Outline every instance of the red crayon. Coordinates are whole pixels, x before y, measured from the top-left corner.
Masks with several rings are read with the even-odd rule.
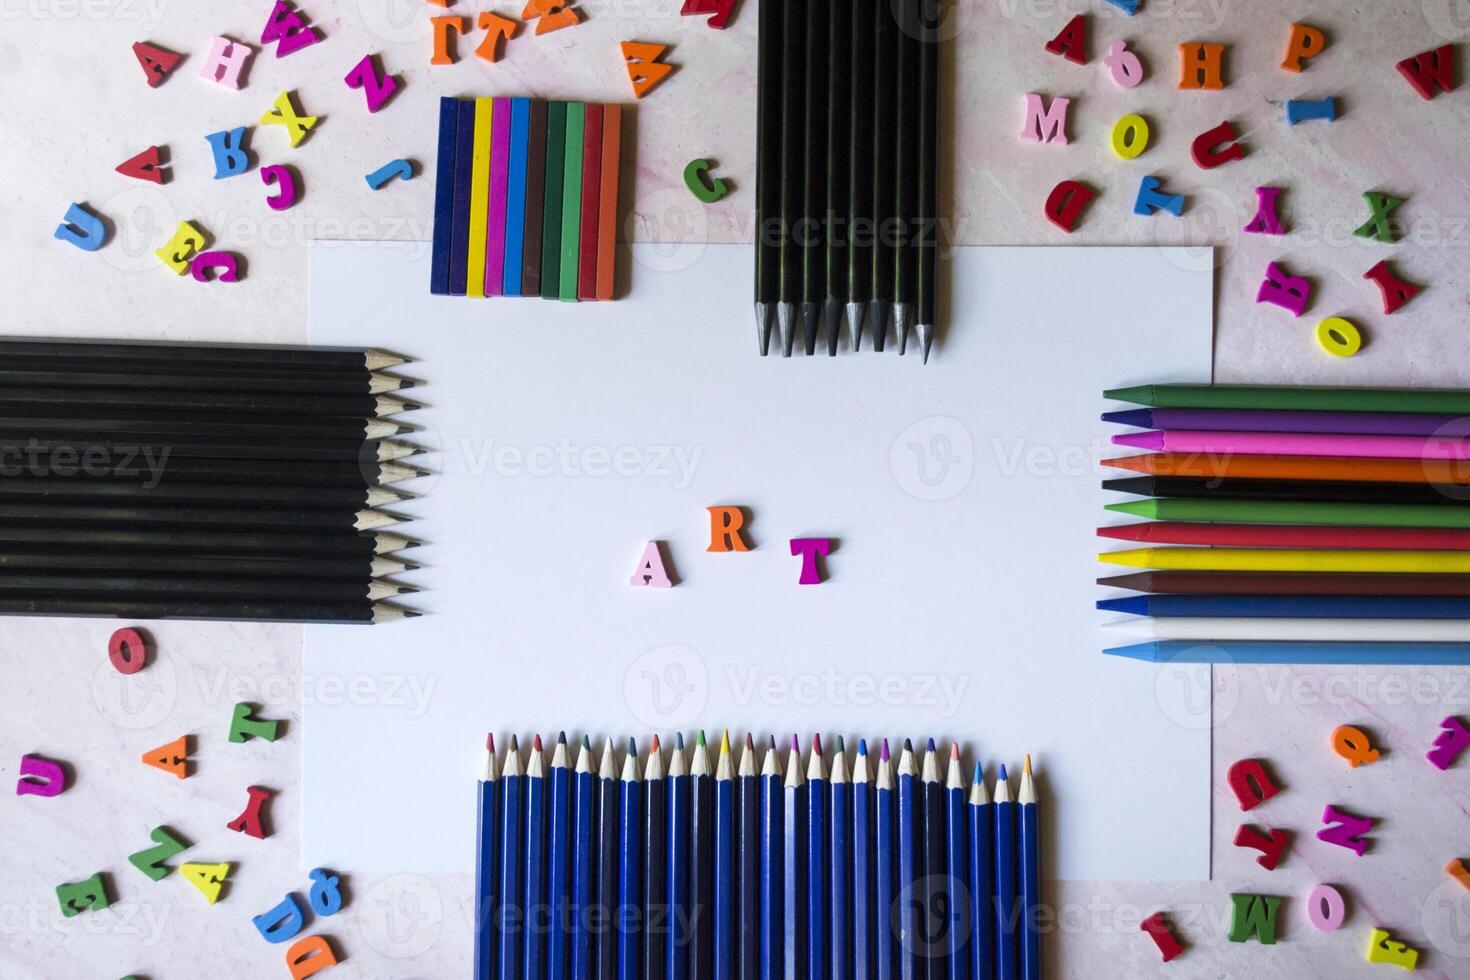
[[[600,181],[604,107],[600,104],[587,104],[585,111],[582,163],[583,167],[581,202],[578,279],[577,291],[579,300],[595,300],[597,296],[597,270],[600,208]]]

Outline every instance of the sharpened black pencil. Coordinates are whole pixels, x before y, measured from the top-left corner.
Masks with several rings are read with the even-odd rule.
[[[942,21],[927,19],[926,13],[941,8],[927,6],[923,0],[911,0],[917,5],[916,24],[919,34],[919,53],[918,218],[920,226],[916,234],[918,292],[917,297],[916,330],[924,363],[929,359],[937,318],[937,270],[939,235],[938,173],[938,110]]]
[[[0,594],[18,596],[39,592],[76,598],[97,599],[115,597],[121,602],[161,601],[215,602],[222,598],[242,602],[339,602],[378,601],[418,592],[416,588],[373,579],[350,581],[305,577],[283,578],[261,576],[230,578],[185,573],[172,575],[82,572],[62,573],[0,568]]]
[[[898,121],[900,114],[908,109],[899,105],[899,29],[892,3],[878,3],[875,15],[875,56],[873,112],[874,122],[873,208],[876,223],[873,253],[873,280],[867,320],[875,351],[882,352],[886,343],[887,327],[895,298],[896,245],[901,238],[896,219],[898,200]]]
[[[893,214],[895,225],[893,311],[895,337],[899,355],[905,354],[909,330],[913,322],[918,281],[915,228],[918,206],[919,120],[919,63],[921,46],[918,35],[917,0],[894,0],[889,6],[897,26],[897,112],[894,139],[896,150],[895,178],[897,187]]]
[[[0,386],[0,415],[7,414],[16,406],[88,408],[95,409],[105,406],[126,409],[146,408],[155,412],[192,411],[299,414],[356,419],[383,417],[418,408],[417,404],[388,395],[277,395],[273,394],[135,391],[115,388],[77,389],[11,386]]]
[[[41,522],[49,526],[103,525],[124,527],[157,525],[241,530],[252,533],[263,528],[338,529],[372,530],[412,519],[382,511],[347,507],[333,510],[219,508],[178,506],[115,506],[61,503],[18,503],[0,502],[0,522],[11,521]]]
[[[11,387],[61,387],[145,390],[155,392],[190,392],[264,394],[300,394],[358,396],[383,394],[414,386],[411,380],[376,372],[364,372],[359,376],[312,376],[227,374],[223,372],[195,375],[183,370],[169,370],[159,367],[144,372],[129,367],[110,370],[83,370],[74,365],[49,365],[41,369],[11,363],[0,369],[0,390]],[[0,356],[5,350],[0,343]]]
[[[23,594],[0,591],[0,615],[23,615],[160,620],[176,619],[230,621],[270,621],[312,623],[379,623],[417,616],[421,613],[378,602],[359,601],[334,603],[316,602],[201,600],[173,601],[120,599],[114,598],[27,597]]]
[[[0,479],[0,504],[65,503],[97,504],[106,506],[191,507],[232,507],[271,510],[278,508],[296,508],[304,511],[371,508],[396,504],[411,498],[399,492],[379,487],[212,484],[126,482],[83,478],[66,480],[19,478]]]
[[[826,48],[829,60],[825,118],[828,125],[825,180],[826,203],[824,210],[826,257],[825,279],[826,283],[823,316],[827,326],[827,343],[829,356],[836,356],[845,302],[847,298],[848,266],[847,254],[850,242],[848,186],[851,165],[850,116],[851,81],[850,62],[851,57],[850,16],[855,0],[824,0],[828,5]]]
[[[87,455],[0,453],[0,478],[38,478],[62,483],[76,481],[117,482],[150,485],[172,483],[221,483],[241,485],[284,485],[350,487],[368,487],[411,479],[424,474],[418,468],[400,463],[283,461],[244,459],[175,458],[162,447],[155,452],[152,447],[133,448],[121,447],[111,453],[98,452]]]
[[[407,358],[379,349],[245,345],[116,341],[81,341],[35,338],[10,338],[0,342],[0,356],[7,361],[22,357],[100,358],[124,361],[151,360],[177,364],[193,362],[245,365],[268,365],[283,369],[326,371],[380,370],[408,363]]]
[[[45,432],[0,426],[0,476],[17,453],[52,456],[59,452],[94,459],[104,456],[114,458],[122,454],[150,459],[176,459],[183,458],[320,462],[389,462],[414,456],[422,451],[417,445],[396,440],[308,439],[253,438],[246,436],[178,436],[165,432],[112,433],[59,430]]]
[[[814,355],[818,340],[822,313],[827,294],[827,243],[832,235],[831,218],[827,211],[827,193],[823,185],[828,177],[828,103],[830,47],[830,0],[805,0],[806,34],[804,115],[805,121],[802,145],[804,190],[802,244],[803,284],[800,309],[805,354]]]
[[[777,311],[777,325],[784,357],[791,356],[794,344],[798,305],[804,296],[804,252],[800,241],[808,232],[804,207],[806,190],[804,166],[804,132],[806,124],[806,11],[801,4],[788,0],[782,8],[783,24],[782,40],[781,169],[780,187],[782,236],[780,242],[780,269]]]
[[[144,406],[130,408],[81,406],[11,404],[0,407],[0,427],[38,430],[83,429],[90,431],[158,431],[223,435],[234,433],[286,439],[385,438],[413,430],[413,426],[398,420],[357,417],[334,417],[268,412],[245,415],[230,411],[154,409]]]
[[[875,221],[873,202],[875,157],[874,150],[876,4],[870,0],[851,0],[850,60],[849,173],[848,187],[849,195],[847,304],[846,309],[853,350],[859,350],[869,302],[872,298]]]
[[[782,38],[783,8],[771,0],[759,4],[758,39],[757,148],[755,239],[755,315],[760,355],[768,355],[780,285],[781,259],[781,242],[785,234],[780,200],[782,176]]]
[[[184,575],[238,579],[278,579],[301,578],[360,582],[397,575],[416,570],[417,564],[370,553],[355,555],[334,555],[325,551],[311,555],[289,554],[234,555],[181,550],[172,554],[166,549],[142,554],[124,549],[82,551],[5,543],[0,549],[0,571],[8,573],[96,573]]]

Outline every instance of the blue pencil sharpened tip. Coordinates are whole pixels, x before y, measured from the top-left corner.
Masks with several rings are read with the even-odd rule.
[[[1002,763],[999,768],[998,779],[1003,782],[1008,779],[1006,765]]]
[[[1141,428],[1152,428],[1152,412],[1148,409],[1129,409],[1102,413],[1101,421]]]
[[[912,751],[912,745],[911,740],[906,738],[904,741],[903,749],[906,751]]]
[[[684,747],[684,743],[682,733],[675,733],[675,746],[677,750],[682,750]]]
[[[558,739],[558,744],[565,745],[567,741],[566,733],[563,731],[559,732]]]
[[[1100,610],[1138,615],[1149,615],[1149,597],[1145,595],[1138,595],[1098,600],[1095,607]]]
[[[867,752],[866,739],[860,739],[858,745],[857,751],[859,755],[866,756]]]
[[[1129,645],[1104,649],[1103,654],[1151,662],[1157,662],[1159,658],[1159,649],[1157,641],[1149,641]]]
[[[983,765],[980,761],[976,761],[972,778],[972,782],[978,782],[983,781]]]
[[[927,751],[931,753],[936,750],[936,744],[934,738],[929,738],[927,742]]]
[[[636,738],[630,737],[628,741],[628,747],[629,753],[635,755],[637,754],[636,743]]]

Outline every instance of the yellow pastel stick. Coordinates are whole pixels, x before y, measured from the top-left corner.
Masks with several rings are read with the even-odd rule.
[[[1470,552],[1414,550],[1278,549],[1188,548],[1190,547],[1133,549],[1101,553],[1098,560],[1111,564],[1160,569],[1301,572],[1455,573],[1470,573]]]
[[[491,156],[493,98],[475,98],[471,191],[467,257],[466,295],[472,297],[485,297],[485,283]]]

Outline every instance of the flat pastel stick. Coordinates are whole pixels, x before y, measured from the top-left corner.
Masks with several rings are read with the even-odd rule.
[[[466,295],[467,280],[469,225],[475,115],[473,102],[462,101],[456,120],[452,208],[453,212],[450,243],[449,290],[450,295]]]
[[[524,296],[539,296],[541,287],[542,250],[548,103],[542,100],[533,100],[529,105],[522,278],[520,287]]]
[[[1115,435],[1112,441],[1116,444],[1146,449],[1189,453],[1327,456],[1435,459],[1470,460],[1470,439],[1462,435],[1451,437],[1430,437],[1383,435],[1344,435],[1312,433],[1251,432],[1227,432],[1207,430],[1154,430],[1145,432]]]
[[[474,125],[474,143],[469,220],[466,294],[472,297],[485,297],[484,285],[491,162],[491,135],[493,112],[493,98],[478,98],[473,101]]]
[[[542,231],[541,297],[545,299],[557,299],[560,294],[561,239],[563,231],[562,212],[566,148],[568,103],[555,100],[548,105],[544,201]]]
[[[526,98],[510,99],[511,111],[510,142],[509,149],[504,267],[504,296],[520,296],[522,292],[523,252],[527,182],[527,150],[530,100]]]
[[[621,118],[621,107],[616,104],[603,105],[603,136],[601,169],[596,288],[596,300],[613,300],[616,286],[616,250]]]
[[[453,214],[454,164],[458,117],[460,104],[458,99],[447,97],[440,99],[439,129],[437,149],[434,220],[432,237],[430,293],[443,295],[449,293],[450,248]]]
[[[576,301],[580,252],[582,165],[586,105],[582,103],[568,103],[563,181],[561,249],[558,296],[565,301]]]
[[[1470,420],[1455,414],[1434,414],[1234,409],[1144,408],[1103,413],[1102,420],[1147,429],[1173,429],[1387,435],[1470,435]]]
[[[507,198],[511,119],[510,98],[495,98],[494,103],[494,120],[491,150],[491,176],[489,221],[487,229],[486,262],[484,282],[486,296],[503,295],[506,239]]]
[[[577,295],[579,300],[592,300],[596,298],[596,284],[600,206],[600,187],[603,117],[603,106],[599,104],[588,104],[585,109],[581,202],[579,260]]]

